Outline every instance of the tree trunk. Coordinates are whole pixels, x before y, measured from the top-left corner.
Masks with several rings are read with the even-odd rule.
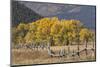
[[[78,56],[80,57],[79,53],[79,38],[78,36],[78,41],[77,46],[78,44],[77,49],[78,47]]]
[[[68,45],[68,53],[70,53],[70,45]]]
[[[87,40],[86,42],[86,57],[87,55]]]
[[[93,43],[93,50],[94,48],[94,41]]]

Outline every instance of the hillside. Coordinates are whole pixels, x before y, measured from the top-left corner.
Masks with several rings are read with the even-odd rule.
[[[42,18],[40,15],[28,8],[22,4],[17,1],[12,1],[12,26],[15,26],[22,22],[25,23],[34,21],[38,19]]]
[[[32,2],[28,2],[22,1],[21,3],[25,5],[27,7],[38,13],[42,16],[47,17],[52,17],[56,16],[60,19],[73,19],[80,20],[85,26],[85,27],[95,30],[96,20],[96,7],[92,5],[86,5],[88,6],[84,5],[82,5],[74,4],[76,5],[72,4],[74,5],[68,4],[60,4],[48,3],[34,2],[30,1]]]

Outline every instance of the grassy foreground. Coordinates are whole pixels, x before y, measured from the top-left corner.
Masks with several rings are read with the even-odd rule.
[[[12,49],[12,65],[20,65],[35,64],[41,64],[56,63],[71,62],[87,61],[92,61],[96,60],[95,57],[95,51],[89,50],[87,50],[88,54],[86,57],[86,52],[84,51],[80,53],[80,57],[76,55],[77,56],[72,57],[74,56],[69,56],[57,57],[53,57],[49,56],[47,50],[45,49],[37,49],[39,50],[35,49],[31,49],[25,48],[15,49],[16,48]],[[64,49],[67,51],[67,46],[52,46],[51,49],[56,52],[60,51],[59,50],[63,48]],[[72,45],[74,46],[70,46],[70,52],[74,51],[72,50],[77,51],[76,47],[78,46],[76,45]],[[85,47],[85,45],[80,45],[80,50],[83,50]],[[92,45],[88,45],[88,49],[92,48]]]

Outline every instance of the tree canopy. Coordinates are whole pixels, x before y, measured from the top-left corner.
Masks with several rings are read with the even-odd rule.
[[[17,27],[13,27],[12,30],[12,42],[15,44],[23,43],[21,44],[30,43],[36,43],[41,44],[41,42],[45,42],[48,43],[48,42],[52,45],[67,45],[73,42],[74,41],[76,41],[79,36],[79,40],[82,41],[83,41],[87,40],[92,39],[93,35],[93,32],[89,30],[90,29],[84,27],[82,23],[78,20],[70,19],[72,20],[61,19],[60,21],[57,17],[53,17],[51,18],[43,18],[31,23],[26,24],[24,23],[20,23]]]

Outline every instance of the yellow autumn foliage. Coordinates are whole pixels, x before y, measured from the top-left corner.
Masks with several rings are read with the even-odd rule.
[[[56,44],[61,44],[61,45],[65,44],[69,44],[66,42],[74,42],[72,41],[77,39],[77,36],[78,34],[81,41],[84,40],[89,39],[87,38],[92,38],[93,34],[88,28],[83,28],[83,27],[82,23],[78,20],[73,20],[75,19],[70,20],[62,19],[60,20],[56,17],[50,17],[52,18],[46,17],[48,18],[43,18],[31,23],[25,24],[26,23],[21,23],[15,28],[14,29],[12,32],[14,34],[11,36],[15,36],[13,37],[13,41],[16,45],[17,44],[23,40],[23,42],[27,43],[31,42],[32,43],[37,41],[40,42],[45,41],[49,42],[53,40]]]

